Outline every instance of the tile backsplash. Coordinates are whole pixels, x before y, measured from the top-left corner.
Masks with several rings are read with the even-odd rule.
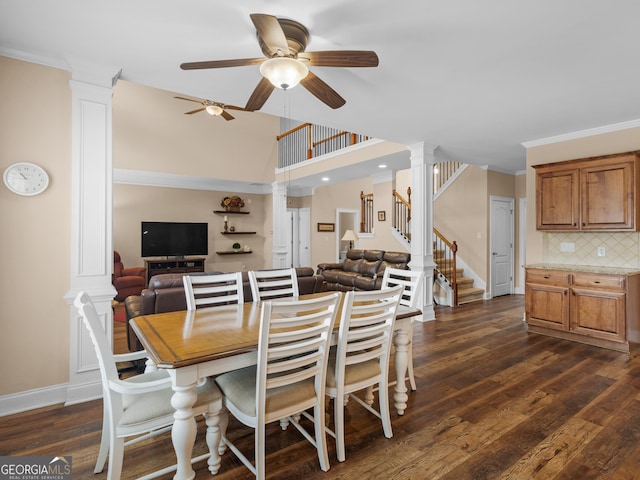
[[[630,232],[566,233],[548,232],[543,234],[543,241],[544,263],[550,263],[635,268],[640,268],[640,232]],[[604,256],[598,256],[598,249],[604,249]],[[561,251],[570,249],[574,251]]]

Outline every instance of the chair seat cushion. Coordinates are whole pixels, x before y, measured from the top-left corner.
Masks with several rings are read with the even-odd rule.
[[[173,415],[176,411],[171,404],[171,399],[174,392],[170,386],[157,391],[133,395],[127,394],[122,394],[123,408],[123,415],[119,423],[121,427],[134,426],[164,416],[168,417],[168,424],[173,423]],[[221,400],[222,396],[214,382],[210,379],[206,379],[201,386],[195,387],[198,398],[193,408],[199,411],[201,406],[206,405],[214,401]],[[124,382],[131,383],[141,383],[153,381],[169,377],[165,370],[146,373],[128,378]]]
[[[349,385],[356,384],[370,379],[374,379],[380,375],[380,363],[378,359],[374,359],[366,362],[345,366],[345,388]],[[336,359],[335,347],[332,347],[328,361],[328,365],[326,379],[326,384],[327,388],[336,389],[336,379],[335,375]]]
[[[244,414],[251,417],[256,417],[256,366],[251,366],[217,376],[215,380],[227,401],[232,403]],[[315,399],[316,396],[313,377],[293,385],[269,389],[266,396],[265,413],[268,418],[270,412],[278,411]]]

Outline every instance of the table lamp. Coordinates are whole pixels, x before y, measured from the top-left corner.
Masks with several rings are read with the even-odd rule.
[[[358,235],[352,230],[350,229],[346,230],[346,231],[341,239],[343,241],[349,241],[349,249],[351,250],[353,247],[353,242],[359,239]]]

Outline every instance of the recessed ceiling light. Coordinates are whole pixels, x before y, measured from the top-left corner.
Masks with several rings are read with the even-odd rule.
[[[329,181],[329,177],[322,177],[321,180],[325,182],[328,181]]]
[[[387,167],[388,166],[384,164],[380,164],[379,166],[378,164],[378,168],[382,169]]]

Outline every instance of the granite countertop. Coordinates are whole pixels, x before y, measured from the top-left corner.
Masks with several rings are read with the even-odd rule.
[[[563,264],[539,263],[537,264],[526,265],[526,268],[544,269],[551,270],[559,270],[579,272],[592,273],[619,275],[631,275],[640,274],[640,268],[631,268],[615,267],[599,266],[585,265]]]

